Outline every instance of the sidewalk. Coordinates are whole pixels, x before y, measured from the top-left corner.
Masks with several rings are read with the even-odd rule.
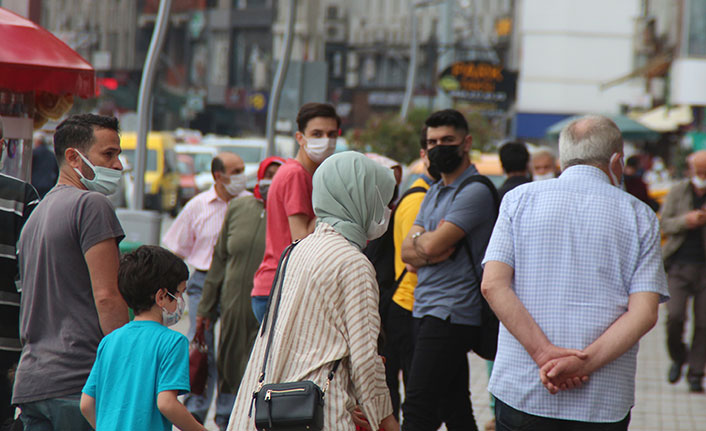
[[[636,404],[632,411],[631,423],[629,429],[633,431],[706,431],[706,394],[690,394],[684,378],[674,385],[670,385],[665,378],[670,364],[665,345],[665,332],[666,308],[661,305],[659,321],[656,326],[642,339],[638,356],[638,365],[636,387]],[[488,378],[485,361],[473,354],[469,354],[471,370],[471,383],[472,403],[477,424],[481,431],[492,416],[489,406],[487,387]],[[188,329],[188,316],[184,317],[174,329],[185,334]],[[217,427],[213,421],[213,405],[207,423],[207,429],[216,431]]]

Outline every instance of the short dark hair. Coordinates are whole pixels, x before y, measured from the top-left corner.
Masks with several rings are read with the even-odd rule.
[[[297,122],[298,130],[303,134],[307,125],[310,120],[317,117],[332,118],[336,120],[338,129],[340,128],[341,120],[332,104],[320,103],[307,103],[301,107],[297,115],[296,122]]]
[[[60,123],[56,128],[54,135],[54,147],[57,160],[60,165],[64,160],[64,154],[67,148],[76,148],[85,154],[95,142],[94,129],[100,128],[113,130],[119,134],[119,129],[118,118],[92,114],[79,114],[73,115]]]
[[[221,158],[217,156],[216,156],[212,159],[211,166],[211,172],[215,179],[215,173],[217,172],[221,172],[221,173],[225,172],[225,166]]]
[[[467,121],[463,115],[463,114],[456,110],[452,109],[445,109],[433,113],[426,119],[425,124],[428,127],[435,127],[450,126],[457,130],[468,134],[469,128]]]
[[[137,314],[147,311],[154,305],[156,293],[161,289],[166,289],[169,293],[176,295],[178,285],[189,278],[188,267],[179,257],[166,249],[159,246],[143,245],[132,252],[125,254],[121,257],[118,273],[118,288],[121,295],[129,307]]]
[[[527,168],[530,156],[525,144],[523,142],[515,141],[506,143],[499,149],[499,156],[502,167],[506,173],[523,171],[528,169]]]
[[[627,166],[637,169],[639,169],[641,165],[641,161],[639,156],[638,155],[634,155],[629,157],[628,157],[626,161],[625,162]]]
[[[427,133],[427,128],[429,128],[425,125],[423,125],[420,134],[420,147],[425,150],[426,150],[427,146],[427,141],[426,137]]]

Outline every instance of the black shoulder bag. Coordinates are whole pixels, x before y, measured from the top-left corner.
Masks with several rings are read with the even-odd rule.
[[[499,329],[499,320],[492,310],[484,297],[480,293],[481,305],[481,321],[479,338],[472,348],[475,353],[482,358],[488,360],[493,361],[496,355]],[[482,175],[473,175],[465,180],[456,191],[453,197],[455,198],[462,188],[468,184],[474,182],[480,182],[487,186],[492,194],[496,210],[496,216],[500,201],[496,188],[488,178]],[[473,273],[478,283],[479,289],[483,277],[478,272],[469,243],[471,237],[462,239],[462,246],[465,250],[468,256]]]
[[[276,272],[270,297],[271,302],[276,295],[262,367],[256,391],[252,393],[251,412],[253,403],[255,407],[255,424],[258,431],[276,431],[280,430],[293,431],[321,431],[324,423],[324,395],[340,363],[340,359],[336,361],[328,375],[326,383],[323,390],[312,381],[289,382],[264,384],[266,368],[281,299],[283,282],[286,269],[291,252],[298,242],[293,243],[283,252]],[[270,310],[269,309],[263,321],[260,337],[264,335]],[[279,290],[277,286],[279,280]]]

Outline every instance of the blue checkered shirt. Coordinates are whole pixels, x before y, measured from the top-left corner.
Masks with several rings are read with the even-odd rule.
[[[593,342],[618,318],[627,311],[628,295],[638,292],[657,292],[662,302],[668,299],[666,280],[662,263],[658,220],[652,210],[636,198],[611,185],[607,175],[595,167],[580,165],[569,168],[557,179],[522,185],[506,194],[483,262],[500,261],[514,268],[513,290],[552,343],[561,347],[583,349]],[[634,404],[634,386],[638,345],[594,373],[584,387],[551,395],[540,382],[538,367],[518,341],[501,325],[497,354],[489,386],[492,394],[515,409],[538,416],[589,422],[618,422],[627,415]]]

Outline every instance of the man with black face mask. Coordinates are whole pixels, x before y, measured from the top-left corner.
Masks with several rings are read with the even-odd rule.
[[[469,395],[469,369],[466,354],[479,338],[481,321],[480,264],[490,237],[496,215],[494,191],[481,182],[465,182],[479,173],[469,158],[472,140],[468,132],[468,124],[460,112],[449,109],[433,113],[426,121],[426,151],[429,162],[429,171],[438,171],[442,179],[429,188],[414,224],[402,244],[402,258],[409,268],[417,271],[418,281],[414,293],[413,315],[415,319],[416,335],[413,358],[406,388],[403,430],[436,430],[443,421],[449,430],[477,430]]]

